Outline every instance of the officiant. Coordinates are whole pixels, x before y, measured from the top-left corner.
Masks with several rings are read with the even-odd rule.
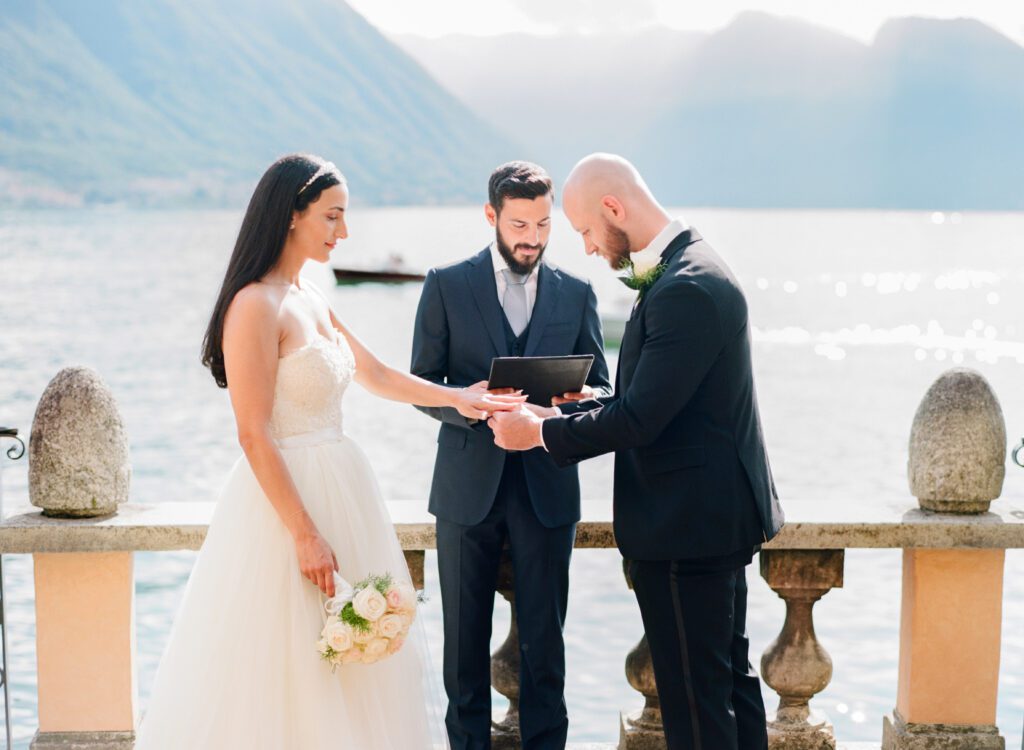
[[[511,557],[520,644],[520,726],[523,750],[561,750],[565,746],[568,724],[564,693],[565,669],[563,634],[567,604],[569,563],[580,513],[580,493],[577,467],[559,468],[545,451],[508,452],[496,447],[487,422],[468,420],[451,408],[420,408],[441,423],[428,509],[436,518],[438,561],[444,625],[443,677],[449,704],[446,723],[453,750],[489,749],[491,725],[490,640],[495,590],[502,551],[507,545]],[[491,174],[484,214],[495,235],[492,243],[467,259],[428,271],[416,315],[411,372],[436,383],[485,389],[492,358],[516,356],[594,355],[584,389],[556,398],[554,404],[611,394],[595,293],[588,282],[550,264],[544,257],[550,234],[553,193],[551,177],[538,165],[519,161],[502,164]]]

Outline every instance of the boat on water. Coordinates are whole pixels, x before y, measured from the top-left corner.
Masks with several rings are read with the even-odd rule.
[[[395,271],[384,269],[375,270],[333,267],[336,282],[340,285],[364,283],[398,283],[421,282],[425,279],[425,274],[408,271]]]
[[[382,267],[374,268],[332,267],[337,285],[344,285],[364,283],[380,283],[397,284],[423,281],[426,275],[406,266],[402,257],[394,253]]]

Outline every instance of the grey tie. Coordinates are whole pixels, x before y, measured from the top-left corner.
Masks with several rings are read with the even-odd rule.
[[[527,301],[525,285],[528,275],[516,274],[507,268],[501,271],[506,283],[506,289],[503,297],[502,304],[506,317],[515,336],[519,336],[526,327],[529,319],[527,308]]]

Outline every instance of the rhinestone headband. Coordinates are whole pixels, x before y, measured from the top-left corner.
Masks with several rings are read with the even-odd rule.
[[[338,174],[340,179],[340,172],[333,162],[324,162],[301,188],[298,192],[299,195],[308,188],[318,179],[322,176],[333,172]]]

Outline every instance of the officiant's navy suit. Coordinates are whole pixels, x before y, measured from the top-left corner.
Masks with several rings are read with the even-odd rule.
[[[428,510],[436,517],[439,574],[444,618],[444,679],[449,705],[446,722],[453,750],[490,748],[490,635],[496,580],[503,547],[508,545],[514,573],[516,609],[520,644],[520,722],[524,750],[564,748],[568,723],[564,699],[565,660],[562,636],[568,592],[568,566],[580,512],[580,491],[576,466],[561,468],[542,448],[515,454],[496,447],[486,421],[469,421],[452,408],[420,408],[441,423]],[[611,392],[594,292],[589,283],[541,261],[534,305],[526,328],[516,336],[499,301],[490,247],[468,259],[428,272],[416,317],[411,372],[433,382],[460,387],[488,379],[492,357],[594,354],[587,383],[603,395]]]
[[[758,679],[749,664],[745,620],[747,593],[744,570],[757,546],[779,532],[784,520],[768,460],[754,388],[747,303],[732,272],[695,229],[687,228],[669,239],[660,259],[665,270],[641,298],[627,324],[620,349],[615,396],[562,406],[565,416],[544,421],[543,442],[561,466],[615,450],[614,529],[617,543],[626,560],[650,647],[669,750],[768,750],[765,716]]]

